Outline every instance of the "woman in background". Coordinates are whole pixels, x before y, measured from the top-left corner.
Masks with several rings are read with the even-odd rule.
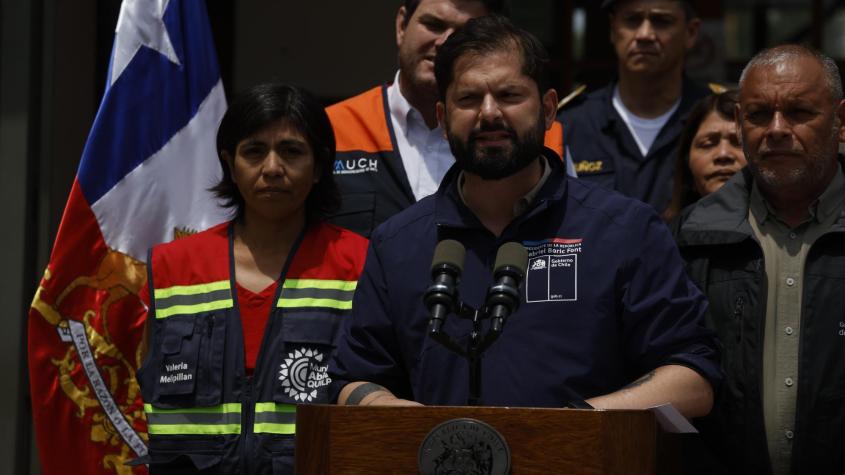
[[[223,177],[213,190],[233,212],[234,219],[192,236],[154,247],[150,252],[148,282],[150,347],[143,367],[138,372],[148,423],[150,473],[292,474],[296,403],[329,403],[327,368],[339,324],[352,307],[352,296],[365,259],[367,239],[324,222],[323,218],[339,206],[339,195],[332,177],[336,145],[332,129],[321,104],[305,90],[282,84],[264,84],[251,89],[231,102],[217,133],[217,148]]]
[[[704,98],[692,108],[679,141],[678,157],[676,163],[672,198],[669,205],[663,214],[664,221],[670,222],[679,214],[682,209],[701,198],[719,189],[724,183],[747,163],[740,145],[734,118],[734,110],[738,100],[738,90],[729,90],[719,94],[714,94]]]

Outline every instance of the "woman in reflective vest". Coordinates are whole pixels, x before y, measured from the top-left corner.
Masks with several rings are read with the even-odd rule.
[[[318,101],[304,90],[282,84],[267,84],[253,88],[235,100],[224,115],[217,134],[217,147],[224,178],[212,189],[234,213],[234,219],[203,232],[152,249],[149,256],[148,323],[150,342],[145,362],[137,374],[145,403],[149,437],[149,455],[143,460],[153,473],[292,474],[296,403],[327,403],[328,363],[335,346],[333,341],[343,318],[348,314],[366,252],[366,238],[324,222],[322,217],[336,209],[340,198],[332,177],[336,145],[330,123]]]

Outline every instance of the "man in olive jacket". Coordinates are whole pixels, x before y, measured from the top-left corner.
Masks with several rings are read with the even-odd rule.
[[[845,103],[838,69],[831,59],[802,46],[784,45],[761,52],[747,64],[740,81],[740,101],[736,111],[738,127],[749,165],[717,192],[704,198],[684,213],[675,235],[691,276],[711,301],[707,319],[723,342],[723,364],[726,376],[711,415],[701,422],[701,433],[717,464],[711,469],[720,473],[845,473],[845,227],[843,158],[837,155],[839,143],[845,141]]]

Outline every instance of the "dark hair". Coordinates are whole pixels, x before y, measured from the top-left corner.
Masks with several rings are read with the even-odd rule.
[[[505,7],[505,0],[474,0],[481,2],[484,6],[488,14],[503,14],[507,13]],[[405,9],[405,14],[403,26],[407,26],[408,23],[421,2],[423,0],[404,0],[403,5]]]
[[[676,0],[680,5],[685,15],[686,22],[698,16],[694,6],[692,2],[688,0]],[[602,8],[611,14],[615,14],[615,8],[621,3],[623,3],[628,0],[605,0],[602,4]]]
[[[320,102],[308,91],[292,85],[276,83],[267,83],[253,87],[239,95],[232,101],[223,117],[217,132],[216,147],[223,173],[222,180],[210,190],[224,200],[224,207],[235,208],[237,219],[243,216],[244,200],[233,181],[229,167],[224,164],[224,153],[234,158],[238,143],[269,125],[282,120],[288,121],[295,126],[308,142],[314,154],[315,169],[319,172],[319,180],[310,191],[305,203],[306,213],[309,220],[321,219],[336,210],[340,204],[340,194],[333,178],[335,155],[335,139],[331,124]]]
[[[673,183],[672,197],[668,206],[662,215],[666,221],[671,221],[684,207],[697,201],[701,197],[694,185],[694,181],[689,164],[690,152],[693,141],[702,123],[711,112],[716,112],[718,116],[725,120],[735,122],[735,107],[738,102],[738,90],[730,89],[723,92],[707,96],[697,102],[690,110],[680,136],[677,149]]]
[[[436,55],[434,69],[440,100],[445,102],[446,92],[453,80],[454,66],[458,59],[467,55],[481,55],[497,52],[514,50],[520,53],[522,61],[522,72],[534,81],[541,96],[551,87],[548,72],[549,57],[541,42],[528,32],[517,27],[508,19],[500,15],[491,15],[471,19],[465,25],[450,36],[438,50]]]

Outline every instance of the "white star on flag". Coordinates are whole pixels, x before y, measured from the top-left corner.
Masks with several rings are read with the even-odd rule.
[[[169,0],[125,0],[122,4],[117,24],[111,75],[109,85],[113,85],[138,51],[142,45],[157,51],[179,66],[180,62],[172,45],[163,19]]]

